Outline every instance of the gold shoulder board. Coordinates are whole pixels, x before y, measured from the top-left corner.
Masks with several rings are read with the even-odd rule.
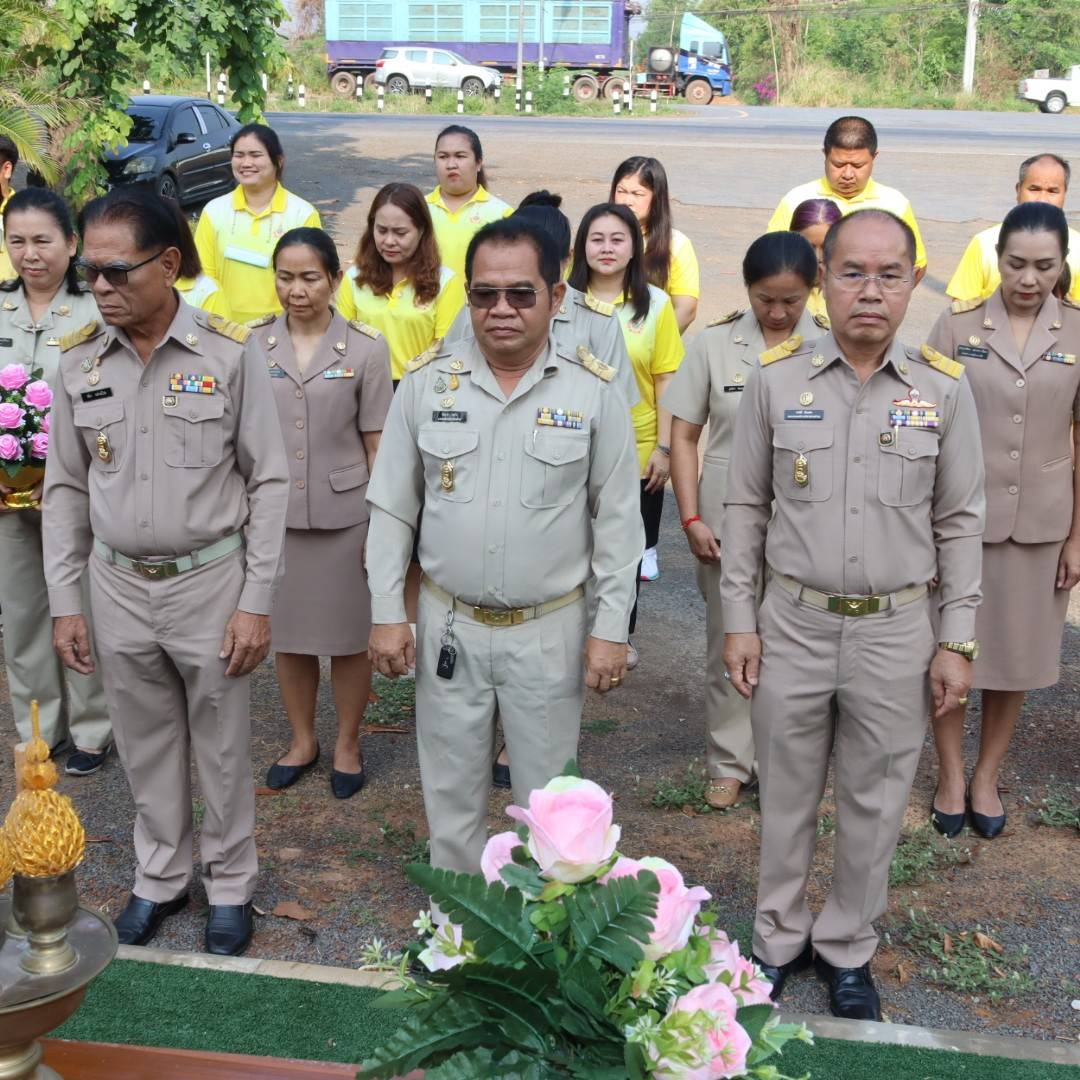
[[[576,355],[583,367],[605,382],[610,382],[616,373],[616,369],[600,360],[591,353],[585,345],[580,345],[577,350]]]
[[[593,311],[606,316],[614,316],[615,312],[615,308],[613,304],[597,299],[588,293],[584,293],[584,303]]]
[[[252,332],[248,326],[231,321],[217,314],[209,314],[206,318],[206,324],[209,329],[238,343],[243,344],[248,340]]]
[[[369,325],[358,320],[349,320],[349,326],[353,329],[364,334],[369,337],[375,339],[381,337],[380,331]]]
[[[928,345],[923,343],[920,350],[922,358],[933,368],[954,379],[959,380],[964,373],[965,365],[939,352]]]
[[[951,312],[954,314],[961,314],[976,309],[984,304],[986,300],[979,298],[966,300],[954,300],[951,305]]]
[[[82,327],[63,336],[60,342],[60,351],[65,352],[93,337],[99,332],[100,328],[97,320],[93,320]]]
[[[406,372],[412,372],[420,369],[432,361],[438,355],[442,348],[443,339],[437,339],[434,343],[407,363],[405,368]],[[349,325],[353,325],[352,320]]]
[[[727,324],[734,321],[745,313],[745,309],[734,309],[726,314],[706,324],[709,327]]]
[[[814,323],[820,328],[828,330],[831,326],[829,318],[826,314],[819,313],[813,316]]]
[[[800,334],[795,334],[780,344],[759,354],[759,362],[762,367],[779,360],[791,356],[802,344],[803,339]]]
[[[257,328],[274,322],[277,316],[271,313],[255,319],[248,321],[245,325],[251,328]]]

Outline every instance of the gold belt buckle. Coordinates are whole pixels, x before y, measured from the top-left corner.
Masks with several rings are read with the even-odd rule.
[[[853,596],[829,596],[827,608],[830,612],[853,617],[877,613],[880,608],[880,596],[874,596],[859,597]]]
[[[517,625],[524,622],[524,609],[496,609],[474,606],[472,610],[475,619],[483,624],[491,626],[504,626]]]
[[[175,561],[159,563],[153,563],[134,561],[132,566],[142,577],[153,580],[175,576],[180,572]]]

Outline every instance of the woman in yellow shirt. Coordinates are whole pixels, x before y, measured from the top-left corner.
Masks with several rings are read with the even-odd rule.
[[[176,201],[168,198],[162,200],[174,215],[180,240],[181,265],[175,287],[187,304],[231,320],[235,317],[223,291],[214,279],[202,272],[202,266],[188,219]]]
[[[426,196],[443,262],[464,280],[466,250],[472,237],[484,224],[511,215],[513,208],[487,191],[481,142],[475,132],[461,125],[453,124],[443,129],[436,138],[434,157],[438,185]]]
[[[653,157],[635,156],[624,160],[615,171],[609,197],[610,201],[629,207],[638,221],[643,236],[645,273],[649,282],[664,290],[671,297],[680,333],[685,332],[696,316],[700,287],[699,265],[692,244],[686,235],[673,228],[668,183],[663,165]]]
[[[402,377],[407,363],[446,335],[466,300],[462,275],[440,264],[440,255],[427,203],[419,189],[408,183],[392,183],[383,187],[375,196],[368,213],[367,224],[350,267],[335,299],[338,310],[346,319],[358,319],[379,329],[387,340],[390,351],[391,376],[395,386]]]
[[[584,214],[576,235],[569,285],[616,307],[640,397],[632,412],[641,474],[641,509],[647,549],[655,549],[659,534],[665,488],[670,472],[671,413],[657,404],[685,355],[673,305],[667,294],[646,279],[642,235],[634,214],[626,207],[612,202],[596,205]],[[637,664],[637,651],[630,642],[627,668]],[[637,603],[630,616],[630,634],[636,629]],[[639,566],[638,586],[640,590],[641,570]]]
[[[804,237],[813,247],[817,256],[819,267],[818,283],[812,289],[806,304],[806,309],[812,317],[821,317],[827,319],[826,307],[821,287],[821,282],[824,272],[823,249],[825,236],[831,225],[843,216],[839,207],[830,199],[819,198],[806,200],[800,203],[793,213],[789,229]]]
[[[205,205],[194,236],[203,270],[221,285],[236,320],[246,322],[283,311],[275,287],[272,257],[275,246],[284,233],[295,227],[321,227],[320,215],[313,206],[281,185],[286,157],[277,133],[263,124],[247,124],[234,135],[231,144],[233,173],[238,185],[231,194],[218,197]]]

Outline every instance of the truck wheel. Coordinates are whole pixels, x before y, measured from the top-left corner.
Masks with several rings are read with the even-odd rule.
[[[386,82],[386,91],[391,94],[401,95],[409,93],[410,88],[409,82],[405,76],[398,74],[389,77]]]
[[[710,105],[713,95],[712,87],[706,79],[697,78],[690,81],[685,87],[684,96],[689,103],[696,105]]]
[[[580,76],[574,82],[572,88],[572,93],[575,100],[582,103],[586,103],[596,100],[599,95],[599,85],[596,79],[591,76]]]
[[[624,80],[620,75],[616,74],[605,80],[601,87],[601,94],[607,100],[612,100],[616,92],[619,92],[622,96]]]
[[[463,80],[461,88],[466,97],[478,97],[483,95],[484,91],[484,83],[479,79],[474,77],[470,77]]]
[[[353,74],[347,71],[336,71],[330,80],[331,89],[334,93],[344,97],[351,97],[355,95],[357,79]]]
[[[1058,92],[1053,92],[1047,96],[1045,103],[1045,112],[1052,114],[1058,114],[1063,112],[1067,105],[1067,100],[1065,94]]]
[[[376,92],[376,85],[377,87],[375,72],[370,70],[364,77],[363,83],[364,87],[364,93],[374,95]]]

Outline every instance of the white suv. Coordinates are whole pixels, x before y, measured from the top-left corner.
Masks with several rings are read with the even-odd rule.
[[[384,84],[388,93],[403,94],[417,88],[460,89],[468,96],[478,96],[491,89],[501,81],[501,74],[495,70],[471,64],[459,55],[447,49],[403,47],[385,48],[376,63],[375,83]]]

